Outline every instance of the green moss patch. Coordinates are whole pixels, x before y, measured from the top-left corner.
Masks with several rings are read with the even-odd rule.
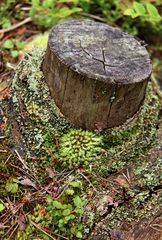
[[[159,100],[153,90],[151,82],[149,82],[144,103],[134,117],[121,126],[101,132],[97,131],[85,131],[76,128],[62,116],[50,95],[49,90],[44,78],[41,67],[44,56],[44,50],[38,49],[31,53],[27,53],[22,61],[17,67],[13,82],[11,98],[2,105],[6,108],[8,113],[5,120],[8,124],[6,131],[6,139],[8,143],[8,148],[12,153],[11,166],[19,167],[10,179],[16,179],[15,183],[11,182],[11,187],[16,184],[17,190],[16,194],[17,204],[24,203],[23,210],[29,215],[25,230],[21,230],[21,225],[14,234],[15,239],[28,239],[32,237],[46,239],[50,239],[48,233],[58,239],[60,235],[66,239],[88,239],[93,239],[94,234],[102,237],[97,239],[109,239],[111,231],[124,221],[129,222],[141,221],[145,218],[155,216],[160,207],[159,191],[160,187],[160,158],[155,152],[159,151],[158,135],[159,111],[160,107]],[[7,164],[3,168],[4,176],[10,174]],[[17,222],[18,217],[13,216],[13,223]],[[14,199],[15,193],[8,193]],[[152,159],[148,153],[154,154]],[[25,167],[24,162],[28,168]]]

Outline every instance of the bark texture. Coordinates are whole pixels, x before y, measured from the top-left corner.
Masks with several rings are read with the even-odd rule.
[[[48,46],[43,64],[43,69],[44,75],[49,87],[51,94],[62,114],[75,125],[82,128],[91,130],[100,129],[100,130],[120,125],[135,114],[144,100],[146,87],[151,73],[151,66],[149,56],[147,51],[141,43],[131,36],[118,28],[111,27],[105,24],[98,23],[90,20],[72,20],[58,25],[52,29],[49,38]]]

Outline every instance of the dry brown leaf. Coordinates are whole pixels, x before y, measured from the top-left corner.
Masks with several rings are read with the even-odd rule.
[[[30,179],[26,178],[25,178],[19,182],[21,184],[27,186],[31,186],[35,188],[36,190],[37,188],[35,184],[36,183],[33,183]]]
[[[120,186],[124,187],[128,187],[129,186],[127,181],[124,177],[123,175],[118,175],[118,176],[115,180]]]

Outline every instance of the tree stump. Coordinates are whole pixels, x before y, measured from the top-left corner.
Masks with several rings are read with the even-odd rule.
[[[149,56],[145,47],[138,41],[130,35],[117,28],[89,20],[72,20],[56,26],[51,32],[49,36],[48,46],[43,64],[43,69],[44,75],[49,87],[52,96],[61,113],[76,126],[88,130],[101,129],[99,130],[121,125],[134,115],[139,109],[144,99],[147,84],[151,74],[151,66]]]

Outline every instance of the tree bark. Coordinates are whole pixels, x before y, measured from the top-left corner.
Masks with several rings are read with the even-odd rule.
[[[56,26],[50,33],[48,45],[43,64],[43,69],[44,75],[49,87],[51,94],[62,114],[76,126],[85,129],[93,130],[98,129],[100,130],[120,125],[133,116],[139,109],[144,99],[148,80],[151,74],[151,66],[149,56],[147,51],[141,43],[131,36],[118,28],[111,27],[105,24],[98,23],[90,20],[72,20]]]

